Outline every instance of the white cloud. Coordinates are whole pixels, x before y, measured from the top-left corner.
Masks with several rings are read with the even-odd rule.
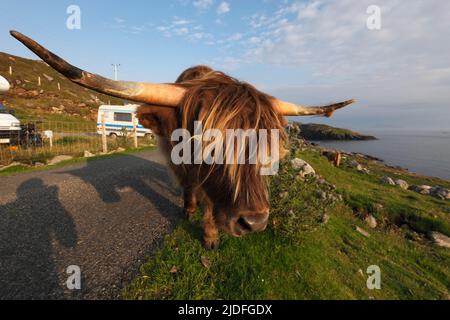
[[[147,30],[148,29],[144,26],[132,26],[130,29],[130,33],[137,34],[139,34]]]
[[[157,30],[162,32],[170,30],[170,27],[164,26],[159,26],[158,25]]]
[[[258,37],[252,36],[254,37],[250,37],[248,40],[249,43],[252,44],[257,44],[261,42],[261,39]]]
[[[213,3],[213,0],[195,0],[194,2],[193,0],[193,5],[197,8],[202,9],[206,9],[210,7]]]
[[[204,32],[197,32],[190,34],[188,38],[189,40],[194,41],[207,40],[206,44],[210,44],[212,39],[214,38],[212,34]]]
[[[214,60],[210,62],[213,67],[214,68],[218,70],[232,71],[237,69],[240,65],[242,63],[241,59],[233,57],[228,56],[223,58],[218,59],[214,59]]]
[[[238,41],[242,39],[243,37],[244,36],[240,33],[236,33],[232,35],[228,38],[228,41]]]
[[[307,81],[319,84],[331,84],[342,92],[351,92],[351,88],[355,88],[355,94],[360,94],[363,101],[400,103],[415,102],[444,103],[450,99],[450,90],[445,91],[450,85],[450,64],[448,56],[450,49],[450,41],[446,40],[450,26],[450,21],[447,16],[450,9],[450,2],[437,0],[424,1],[418,0],[403,1],[399,0],[378,0],[377,4],[382,9],[382,29],[378,31],[371,31],[366,28],[367,15],[366,10],[369,5],[374,4],[372,0],[342,0],[338,1],[296,1],[282,7],[272,15],[257,14],[251,17],[248,22],[253,33],[245,41],[249,47],[245,54],[246,61],[268,65],[281,65],[309,70],[305,73],[311,75]],[[291,88],[292,92],[299,92],[298,88]]]
[[[217,9],[217,13],[220,15],[228,13],[231,10],[230,5],[228,2],[224,2],[220,3],[220,4]]]
[[[185,27],[181,28],[178,28],[174,29],[175,34],[180,35],[184,35],[189,33],[189,29]]]
[[[148,30],[149,25],[148,24],[144,25],[129,25],[125,19],[119,18],[117,17],[113,19],[115,21],[112,23],[105,23],[105,25],[112,29],[120,31],[124,33],[133,34],[140,34]]]
[[[315,18],[319,13],[319,7],[321,3],[322,2],[316,1],[314,1],[301,8],[298,12],[298,16],[300,19],[303,18]]]
[[[174,25],[184,25],[192,23],[188,20],[175,16],[173,22]]]
[[[194,21],[189,20],[176,16],[174,16],[172,20],[168,23],[158,26],[153,28],[166,37],[179,37],[187,41],[197,43],[201,43],[207,45],[211,45],[215,44],[214,35],[210,33],[203,31],[204,29],[203,25],[199,24]]]

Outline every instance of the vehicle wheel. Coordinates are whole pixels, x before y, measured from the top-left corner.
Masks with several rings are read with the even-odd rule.
[[[111,133],[110,136],[110,138],[115,139],[113,140],[117,139],[118,135],[115,133]]]
[[[149,140],[154,139],[154,135],[152,133],[148,133],[146,134],[145,134],[144,138]]]

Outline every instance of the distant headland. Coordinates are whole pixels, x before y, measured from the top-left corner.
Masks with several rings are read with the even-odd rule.
[[[290,124],[291,129],[292,128],[299,131],[298,135],[303,138],[307,140],[315,140],[319,141],[324,140],[376,140],[377,138],[373,136],[365,135],[359,133],[348,129],[338,128],[332,127],[327,125],[319,124],[305,124],[298,122],[294,122]]]

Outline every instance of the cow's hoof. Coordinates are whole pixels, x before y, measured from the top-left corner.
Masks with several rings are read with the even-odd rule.
[[[220,243],[219,239],[204,239],[203,242],[203,247],[208,250],[218,250],[219,248],[219,243]]]

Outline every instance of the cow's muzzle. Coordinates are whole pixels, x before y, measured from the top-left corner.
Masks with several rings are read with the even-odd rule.
[[[243,236],[249,233],[258,232],[264,231],[268,225],[269,212],[265,212],[263,213],[244,213],[239,216],[234,222],[232,226],[233,235],[238,237]]]

